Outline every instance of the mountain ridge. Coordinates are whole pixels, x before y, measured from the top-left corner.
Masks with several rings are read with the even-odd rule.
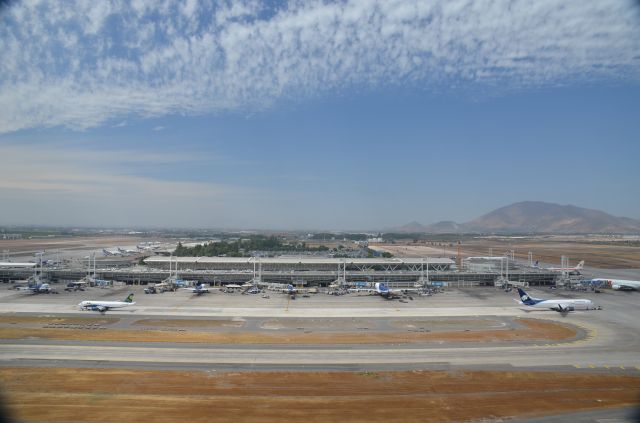
[[[609,233],[625,234],[630,233],[640,233],[640,220],[631,218],[614,216],[599,210],[584,208],[573,205],[566,205],[537,201],[522,201],[498,208],[490,212],[464,223],[458,223],[451,221],[441,221],[428,225],[424,225],[416,221],[396,228],[392,231],[439,234],[444,233],[541,233],[564,234]]]

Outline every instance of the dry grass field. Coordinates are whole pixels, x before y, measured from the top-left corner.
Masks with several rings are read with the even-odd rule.
[[[617,245],[601,244],[584,240],[569,241],[563,240],[523,238],[525,239],[509,238],[491,239],[484,238],[461,241],[461,257],[497,255],[499,256],[514,249],[514,254],[517,258],[527,261],[528,253],[532,252],[534,259],[544,263],[560,265],[561,256],[564,255],[568,257],[572,266],[584,259],[587,266],[598,268],[640,269],[640,247],[624,245]],[[375,249],[388,252],[400,257],[424,257],[429,256],[438,257],[444,254],[448,257],[456,255],[457,249],[456,244],[457,240],[452,239],[444,248],[422,243],[415,244],[410,242],[404,243],[375,245]]]
[[[426,332],[313,332],[309,333],[301,332],[274,333],[254,332],[201,332],[190,330],[156,330],[100,329],[93,327],[88,329],[49,327],[0,327],[0,339],[33,339],[93,341],[197,343],[229,344],[367,344],[413,343],[424,342],[474,342],[511,341],[515,342],[523,340],[534,341],[559,341],[571,339],[576,336],[576,330],[571,326],[552,321],[532,319],[519,319],[518,322],[524,327],[486,330],[469,330]]]
[[[28,252],[35,251],[63,249],[83,249],[102,248],[108,246],[134,245],[148,239],[132,236],[81,236],[67,237],[57,236],[55,237],[49,237],[28,239],[8,240],[0,240],[0,250],[10,250],[11,253]]]
[[[640,394],[640,377],[600,373],[480,371],[325,372],[252,372],[230,373],[211,371],[160,371],[113,369],[45,368],[1,368],[0,375],[10,412],[20,421],[75,422],[236,422],[248,421],[265,423],[278,422],[444,422],[502,418],[595,409],[636,404]]]

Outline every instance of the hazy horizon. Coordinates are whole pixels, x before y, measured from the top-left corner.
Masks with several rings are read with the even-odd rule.
[[[554,1],[472,3],[463,1],[341,2],[165,2],[162,7],[143,1],[120,5],[79,1],[62,4],[14,2],[0,8],[0,71],[0,171],[1,225],[40,225],[84,227],[246,228],[260,230],[384,230],[415,221],[426,224],[447,220],[463,223],[510,203],[531,200],[579,206],[640,220],[639,118],[640,102],[640,7],[637,2],[610,0],[567,4]]]

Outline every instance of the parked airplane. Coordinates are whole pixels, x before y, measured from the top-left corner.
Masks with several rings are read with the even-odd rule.
[[[37,284],[20,287],[16,288],[20,291],[27,291],[34,294],[48,293],[52,293],[56,291],[47,283],[39,283]]]
[[[387,299],[391,299],[399,297],[403,290],[397,289],[392,289],[387,286],[386,283],[378,282],[374,284],[375,293]]]
[[[118,249],[114,250],[110,250],[104,249],[102,251],[104,256],[117,256],[121,255],[120,251]]]
[[[587,299],[541,299],[530,297],[525,291],[520,288],[517,288],[521,301],[515,300],[521,304],[536,308],[540,308],[553,310],[559,312],[564,313],[578,309],[596,309],[596,307],[591,300]]]
[[[613,290],[640,290],[640,281],[625,280],[611,279],[606,279],[598,278],[596,279],[592,279],[591,283],[601,284],[610,286]]]
[[[421,292],[421,289],[413,288],[399,289],[395,289],[389,288],[387,284],[383,282],[378,282],[373,285],[373,288],[352,288],[347,291],[352,292],[366,292],[375,294],[380,296],[386,299],[393,299],[400,298],[402,294],[413,293],[417,293]]]
[[[139,250],[155,250],[161,247],[161,243],[157,241],[145,241],[147,242],[142,242],[138,244],[137,244],[136,248]]]
[[[292,284],[288,284],[286,288],[282,288],[281,291],[283,293],[290,295],[295,295],[298,291]]]
[[[132,293],[127,296],[125,300],[121,301],[95,301],[91,300],[87,301],[83,301],[78,304],[81,310],[87,310],[98,311],[102,313],[114,308],[121,308],[129,306],[134,305],[133,298],[134,294]]]
[[[81,280],[79,281],[71,282],[66,285],[65,291],[77,291],[79,290],[84,291],[87,284],[87,280]]]
[[[559,267],[560,268],[554,267],[547,268],[545,269],[554,272],[571,273],[575,273],[579,274],[582,269],[583,269],[585,261],[583,260],[573,267],[567,267],[565,268]],[[536,264],[538,263],[537,261]],[[536,267],[538,266],[533,266]]]
[[[206,287],[204,283],[201,283],[192,288],[183,288],[181,289],[188,290],[197,295],[201,295],[205,293],[209,293],[210,292],[209,288]]]
[[[120,248],[121,247],[117,247],[118,252],[122,255],[128,255],[135,254],[139,251],[136,250]]]
[[[36,263],[28,262],[0,262],[0,268],[31,268],[36,266],[37,264]]]

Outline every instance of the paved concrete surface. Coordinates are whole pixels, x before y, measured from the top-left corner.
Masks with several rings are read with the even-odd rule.
[[[375,331],[406,330],[406,321],[424,321],[450,318],[469,323],[486,320],[509,325],[518,318],[527,317],[566,322],[581,328],[583,335],[569,342],[531,344],[527,342],[507,344],[496,343],[464,345],[459,343],[384,345],[254,345],[176,344],[70,341],[56,341],[43,339],[3,340],[0,344],[0,366],[69,366],[101,368],[182,369],[214,369],[218,371],[294,370],[337,371],[430,369],[508,369],[636,374],[640,373],[640,293],[606,291],[600,294],[544,289],[531,289],[530,295],[546,298],[590,298],[604,310],[578,311],[563,315],[552,311],[534,310],[515,304],[516,295],[492,288],[455,289],[429,297],[415,297],[405,303],[384,300],[378,297],[350,295],[339,297],[320,295],[289,301],[286,296],[272,293],[268,300],[255,295],[213,293],[197,297],[185,291],[145,296],[139,286],[107,289],[91,288],[84,292],[62,293],[55,295],[29,295],[4,289],[0,290],[0,316],[81,316],[99,319],[105,317],[99,313],[78,310],[77,303],[87,299],[122,299],[133,289],[136,303],[132,308],[105,313],[107,317],[121,319],[114,327],[124,329],[134,320],[148,318],[179,319],[224,319],[243,322],[241,327],[227,330],[266,331],[265,325],[291,331],[301,327],[316,331],[331,330],[355,331],[364,322]],[[514,421],[525,423],[537,423],[561,421],[613,423],[638,421],[633,409],[595,411]]]

